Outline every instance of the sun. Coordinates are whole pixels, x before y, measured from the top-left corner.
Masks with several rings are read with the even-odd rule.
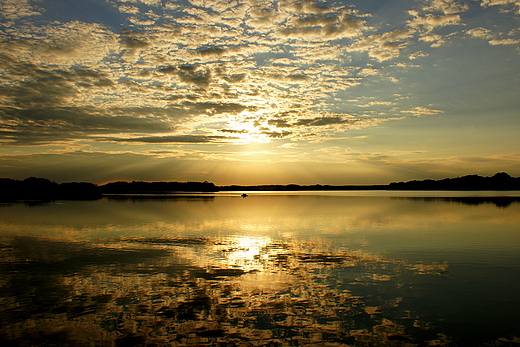
[[[247,111],[242,111],[235,119],[228,121],[227,126],[236,138],[235,143],[239,144],[262,143],[269,143],[271,140],[268,134],[271,128],[257,120],[262,117],[256,113],[252,113]]]

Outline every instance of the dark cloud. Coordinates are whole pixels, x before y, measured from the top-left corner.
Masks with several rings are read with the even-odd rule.
[[[127,48],[134,49],[143,49],[149,46],[149,43],[142,40],[136,39],[138,38],[126,37],[128,38],[124,38],[124,44]]]
[[[288,27],[290,28],[285,28],[280,30],[280,32],[283,36],[304,35],[302,36],[309,35],[316,35],[320,33],[321,33],[321,28],[315,27],[302,27],[304,28],[298,27]]]
[[[321,14],[323,15],[311,15],[301,18],[296,21],[296,25],[300,27],[306,27],[308,26],[313,27],[311,26],[325,25],[337,22],[339,18],[335,15],[325,14]]]
[[[286,79],[293,82],[299,82],[306,81],[310,80],[310,77],[304,74],[292,74],[287,76],[286,75]]]
[[[239,134],[244,133],[248,133],[248,130],[243,129],[243,130],[226,129],[221,129],[218,131],[226,133],[234,133]]]
[[[107,75],[90,69],[72,69],[68,70],[58,69],[45,69],[32,64],[14,61],[4,54],[2,61],[9,70],[11,75],[22,77],[22,80],[16,84],[0,86],[0,96],[6,97],[9,101],[2,106],[11,106],[16,108],[49,107],[59,106],[63,104],[68,104],[68,99],[76,97],[80,92],[79,87],[90,87],[94,86],[103,87],[114,85],[114,82],[107,78]]]
[[[242,81],[245,79],[246,75],[245,73],[240,73],[242,74],[234,74],[228,75],[223,77],[224,80],[230,83],[237,83]]]
[[[312,0],[305,0],[301,1],[297,1],[293,6],[296,10],[300,12],[315,13],[317,14],[327,12],[330,10],[325,2],[323,2]]]
[[[21,179],[32,176],[45,177],[59,182],[82,181],[101,183],[119,180],[124,178],[150,180],[171,180],[171,173],[180,174],[186,163],[178,158],[159,158],[155,156],[132,153],[110,153],[77,151],[73,152],[54,154],[44,154],[9,156],[0,156],[0,163],[4,175]],[[141,163],[137,169],[135,163]],[[24,167],[19,167],[22,161]]]
[[[183,65],[179,67],[178,74],[181,80],[181,81],[192,84],[203,85],[208,85],[211,80],[211,72],[209,69],[203,68],[199,66],[187,65]]]
[[[155,143],[205,143],[224,142],[227,140],[233,140],[234,138],[223,136],[217,136],[195,135],[176,135],[172,136],[155,136],[134,138],[122,139],[109,138],[105,139],[109,141],[124,142],[132,142]]]
[[[121,33],[122,38],[124,46],[127,48],[132,49],[144,49],[151,45],[141,37],[145,35],[142,33],[131,30],[122,30]]]
[[[288,123],[287,120],[283,119],[269,119],[267,123],[271,126],[275,126],[278,128],[284,128],[291,127],[291,124]]]
[[[0,142],[4,144],[18,145],[25,144],[41,144],[67,140],[90,139],[99,135],[114,133],[163,133],[171,131],[194,115],[202,114],[215,115],[226,113],[238,113],[247,108],[243,105],[230,103],[203,103],[185,102],[181,105],[164,108],[158,107],[136,107],[103,109],[94,107],[33,107],[25,108],[5,107],[0,113],[4,132],[0,132]]]
[[[0,87],[0,95],[9,97],[13,106],[25,109],[35,107],[53,106],[63,104],[67,98],[71,98],[77,95],[79,91],[77,87],[63,76],[54,74],[27,81],[18,86],[10,87]]]
[[[176,67],[172,66],[166,66],[168,67],[159,68],[157,71],[164,74],[173,74],[177,73],[178,69]]]
[[[146,133],[167,132],[172,130],[172,124],[167,116],[167,110],[161,109],[136,109],[133,113],[131,109],[127,109],[123,115],[118,115],[118,110],[104,110],[91,107],[80,108],[72,107],[55,107],[53,108],[5,109],[0,113],[3,119],[4,131],[0,133],[0,143],[14,145],[33,145],[82,139],[89,139],[102,134],[135,132]],[[145,116],[150,113],[155,116]]]
[[[102,78],[100,79],[94,83],[95,86],[102,87],[109,87],[115,85],[115,83],[111,80],[107,78]]]
[[[169,100],[175,103],[165,107],[108,107],[86,105],[72,106],[72,101],[86,94],[86,89],[104,88],[115,86],[118,82],[111,79],[107,74],[91,69],[49,69],[17,61],[7,54],[1,54],[0,58],[5,68],[9,69],[13,81],[0,86],[1,107],[0,112],[2,131],[0,135],[0,142],[6,145],[33,145],[82,139],[91,139],[111,133],[132,133],[149,134],[170,132],[193,116],[204,114],[212,116],[224,113],[237,114],[245,110],[246,106],[237,103],[195,102],[200,96],[188,95],[173,95]],[[179,67],[166,67],[159,70],[165,73],[176,72],[186,81],[196,84],[209,84],[210,72],[195,65],[183,65]],[[135,85],[136,92],[146,92],[146,86]],[[198,142],[218,139],[198,138]]]
[[[283,138],[288,136],[292,134],[292,132],[288,131],[279,132],[271,131],[264,131],[261,133],[271,138]]]
[[[208,102],[200,102],[196,103],[187,101],[182,103],[182,107],[188,107],[189,111],[194,113],[203,112],[210,115],[214,114],[218,114],[227,113],[237,114],[249,108],[244,105],[237,103],[230,103],[222,102],[224,103]]]
[[[332,36],[341,34],[345,33],[356,34],[360,29],[361,31],[364,21],[357,19],[345,17],[340,23],[332,23],[325,26],[323,32],[325,36]]]
[[[209,55],[220,55],[224,54],[227,50],[223,48],[219,47],[205,47],[197,49],[197,53],[204,56]]]
[[[352,119],[350,118],[346,119],[342,117],[338,116],[333,116],[329,117],[321,117],[313,118],[301,119],[294,124],[300,126],[323,126],[339,124],[354,124],[363,121],[360,119]]]

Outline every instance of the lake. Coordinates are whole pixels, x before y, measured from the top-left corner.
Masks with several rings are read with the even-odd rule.
[[[334,191],[330,192],[251,192],[243,199],[238,192],[123,197],[108,197],[94,201],[57,201],[43,204],[19,203],[0,204],[0,344],[6,346],[519,346],[520,339],[520,192],[428,192]]]

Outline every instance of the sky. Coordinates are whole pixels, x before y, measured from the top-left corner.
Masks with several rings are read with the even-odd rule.
[[[43,177],[59,182],[84,181],[99,183],[120,180],[172,181],[209,181],[219,185],[242,184],[379,184],[416,179],[436,179],[472,174],[490,176],[501,170],[520,177],[520,0],[362,0],[343,1],[241,0],[233,1],[193,0],[0,0],[0,176],[21,179],[32,176]]]

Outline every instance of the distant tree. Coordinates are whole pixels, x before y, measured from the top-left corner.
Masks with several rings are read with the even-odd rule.
[[[59,191],[58,195],[60,199],[71,200],[69,199],[78,200],[93,200],[102,198],[102,194],[100,188],[96,185],[92,183],[84,182],[71,182],[67,183],[63,183],[59,185]]]
[[[421,181],[395,182],[389,184],[388,188],[392,190],[520,190],[520,178],[515,178],[504,172],[500,172],[491,177],[483,177],[476,174],[453,178],[447,178],[435,181],[429,179]]]

